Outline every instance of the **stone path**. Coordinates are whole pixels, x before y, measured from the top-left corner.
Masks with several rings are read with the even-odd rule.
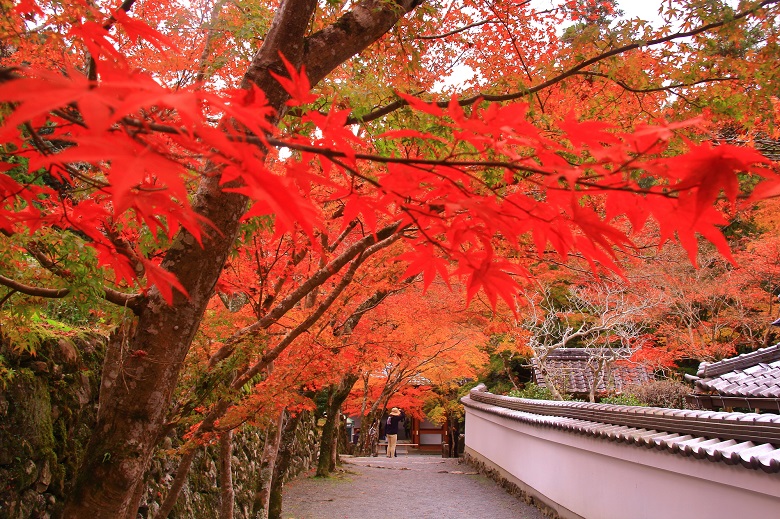
[[[318,479],[306,475],[286,484],[283,497],[283,519],[364,519],[368,517],[398,517],[420,519],[545,519],[540,511],[509,494],[492,481],[476,473],[473,468],[454,459],[444,459],[437,456],[411,455],[391,459],[380,457],[344,458],[343,471],[328,479]]]

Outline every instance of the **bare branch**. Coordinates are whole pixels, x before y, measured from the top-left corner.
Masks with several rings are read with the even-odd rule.
[[[673,91],[674,89],[695,86],[701,84],[730,81],[738,81],[742,78],[736,77],[718,77],[708,78],[686,83],[677,83],[664,86],[644,88],[638,88],[632,87],[625,82],[615,78],[613,78],[606,74],[595,72],[584,71],[577,74],[592,77],[597,77],[612,81],[628,92],[637,93],[648,93],[666,91]]]
[[[462,27],[452,30],[448,32],[436,35],[422,36],[417,36],[411,39],[416,40],[430,40],[441,39],[463,32],[475,27],[487,24],[501,23],[497,21],[492,19],[488,19],[481,21],[472,23]]]

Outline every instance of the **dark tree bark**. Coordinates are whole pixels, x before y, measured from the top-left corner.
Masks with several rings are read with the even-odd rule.
[[[235,496],[232,478],[232,460],[233,432],[230,430],[221,434],[219,439],[220,453],[219,459],[220,463],[219,481],[220,485],[220,519],[233,519],[234,515],[234,500]]]
[[[294,451],[297,445],[296,441],[296,436],[299,427],[302,422],[303,412],[289,418],[285,424],[280,444],[280,449],[278,453],[271,486],[268,515],[269,519],[281,519],[283,501],[282,494],[286,476],[289,471]]]
[[[194,209],[213,223],[214,228],[205,227],[202,247],[192,235],[182,230],[161,264],[176,277],[189,294],[189,299],[176,292],[173,305],[167,305],[157,290],[153,288],[138,306],[136,326],[133,330],[116,336],[109,346],[109,355],[114,357],[121,369],[109,370],[101,388],[98,419],[72,492],[65,504],[64,517],[68,519],[113,519],[126,516],[133,503],[136,486],[141,483],[155,446],[166,426],[165,421],[182,366],[226,259],[235,242],[248,201],[243,195],[222,191],[218,172],[203,176],[193,202]],[[336,67],[381,37],[407,12],[416,6],[418,0],[366,0],[357,4],[335,24],[307,37],[309,22],[316,5],[316,0],[282,0],[261,48],[247,70],[242,86],[254,84],[264,91],[272,107],[282,114],[287,95],[269,72],[284,72],[279,55],[283,54],[295,65],[305,64],[312,84],[319,82]],[[133,356],[130,352],[145,350],[146,356]]]
[[[379,419],[381,415],[379,410],[371,410],[366,415],[361,417],[361,429],[356,447],[356,455],[361,456],[371,456],[375,455],[376,442],[381,432],[380,428]],[[375,433],[372,437],[371,430],[372,425],[375,425]]]
[[[261,461],[259,474],[257,476],[257,489],[254,496],[252,516],[256,519],[267,519],[269,512],[272,481],[281,441],[282,433],[287,413],[283,410],[275,423],[270,425],[267,433]]]
[[[193,447],[184,452],[180,461],[175,477],[167,495],[155,516],[155,519],[166,519],[175,505],[180,492],[187,480],[188,473],[197,450]]]
[[[337,450],[338,442],[338,427],[340,420],[340,412],[341,406],[351,391],[359,376],[351,373],[346,375],[337,386],[331,386],[327,410],[327,417],[321,435],[320,448],[316,476],[321,477],[327,477],[335,468],[336,462],[333,455],[334,450]]]
[[[448,425],[449,439],[449,456],[453,458],[457,458],[459,454],[458,451],[459,422],[456,417],[452,417],[447,420]]]

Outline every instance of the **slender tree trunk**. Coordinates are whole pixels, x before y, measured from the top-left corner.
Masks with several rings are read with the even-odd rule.
[[[137,486],[142,480],[157,441],[166,425],[166,417],[184,361],[227,257],[237,237],[241,219],[247,207],[247,199],[239,194],[223,191],[219,173],[213,171],[204,176],[193,200],[194,209],[214,225],[204,227],[202,243],[183,230],[166,254],[162,266],[174,275],[188,294],[188,298],[176,291],[172,305],[167,305],[156,288],[152,288],[138,309],[135,328],[117,336],[109,345],[110,355],[118,359],[121,370],[114,370],[101,388],[98,418],[71,494],[67,497],[63,514],[66,519],[114,519],[127,516]],[[280,53],[296,66],[305,64],[311,84],[315,85],[339,65],[381,37],[406,13],[417,5],[418,0],[362,0],[337,22],[306,38],[310,20],[317,4],[316,0],[282,0],[263,44],[248,68],[242,84],[246,88],[255,85],[264,91],[270,105],[282,115],[288,95],[270,73],[271,69],[283,73]]]
[[[368,414],[361,418],[361,429],[358,441],[356,454],[360,456],[372,456],[376,454],[374,451],[375,447],[375,443],[378,439],[381,430],[378,418],[379,410],[369,410]],[[376,426],[375,436],[371,436],[370,432],[372,425]]]
[[[605,361],[601,360],[598,360],[596,369],[592,372],[592,382],[589,393],[589,402],[595,403],[596,399],[596,394],[599,383],[601,382],[604,374],[604,365]]]
[[[340,420],[340,409],[342,404],[349,394],[358,379],[358,375],[350,373],[344,377],[338,386],[331,387],[328,401],[327,416],[321,435],[320,448],[316,476],[321,477],[326,477],[335,469],[337,453],[338,439],[338,428]]]
[[[286,477],[289,470],[294,451],[298,446],[296,440],[296,435],[304,413],[298,413],[297,415],[288,418],[285,423],[280,444],[280,448],[274,468],[274,472],[271,487],[269,502],[269,510],[268,515],[269,519],[281,519],[283,501],[282,497],[283,489]]]
[[[181,490],[186,482],[189,471],[197,449],[193,447],[185,451],[177,469],[176,475],[166,497],[156,515],[154,519],[166,519],[175,505]]]
[[[366,414],[366,410],[368,402],[370,373],[364,372],[361,377],[363,382],[363,397],[361,403],[361,408],[360,412],[361,420]]]
[[[257,479],[257,490],[254,498],[252,515],[257,519],[267,519],[269,512],[271,488],[275,465],[278,454],[284,423],[286,416],[286,412],[282,410],[275,424],[269,425],[260,466],[260,470]]]
[[[342,409],[339,409],[340,416],[343,418],[340,421],[338,439],[338,447],[337,452],[340,454],[351,454],[351,440],[349,436],[349,432],[347,426],[347,421],[348,417],[344,416]],[[337,457],[336,461],[338,465],[341,465],[341,459]]]
[[[555,382],[547,369],[546,365],[541,357],[537,357],[539,364],[540,371],[545,375],[545,384],[548,389],[551,393],[554,399],[562,401],[563,397],[560,392],[556,386]]]
[[[509,380],[512,385],[514,390],[519,391],[520,389],[516,381],[517,377],[512,371],[510,365],[511,360],[514,355],[513,354],[509,356],[509,359],[505,358],[503,354],[499,354],[500,359],[501,358],[505,374]]]
[[[219,476],[220,490],[220,519],[233,519],[234,515],[234,499],[235,497],[232,478],[232,459],[233,433],[232,430],[221,433],[219,440],[220,452],[220,472]]]
[[[459,423],[457,417],[450,417],[447,422],[448,424],[450,440],[449,453],[450,457],[457,458],[459,454],[458,450],[459,432]]]
[[[316,477],[327,477],[330,472],[330,456],[331,446],[334,435],[334,430],[336,426],[336,420],[332,410],[333,394],[335,390],[333,386],[329,386],[327,390],[328,392],[328,399],[326,407],[326,417],[320,435],[320,441]]]
[[[337,416],[335,429],[331,445],[328,468],[329,472],[330,473],[334,472],[339,462],[339,454],[338,449],[340,434],[342,420],[341,419],[341,412],[340,407],[336,409]]]

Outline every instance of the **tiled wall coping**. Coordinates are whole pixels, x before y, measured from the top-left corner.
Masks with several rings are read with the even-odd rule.
[[[768,414],[715,412],[572,402],[533,400],[496,395],[488,392],[481,384],[462,400],[464,405],[523,422],[595,436],[609,440],[663,449],[679,454],[739,465],[772,473],[780,472],[780,415]]]
[[[624,426],[656,429],[665,431],[717,438],[726,438],[747,441],[773,443],[780,446],[780,414],[769,414],[688,410],[578,402],[534,400],[497,395],[487,392],[485,386],[481,384],[470,392],[471,399],[480,402],[539,415],[566,417]]]

